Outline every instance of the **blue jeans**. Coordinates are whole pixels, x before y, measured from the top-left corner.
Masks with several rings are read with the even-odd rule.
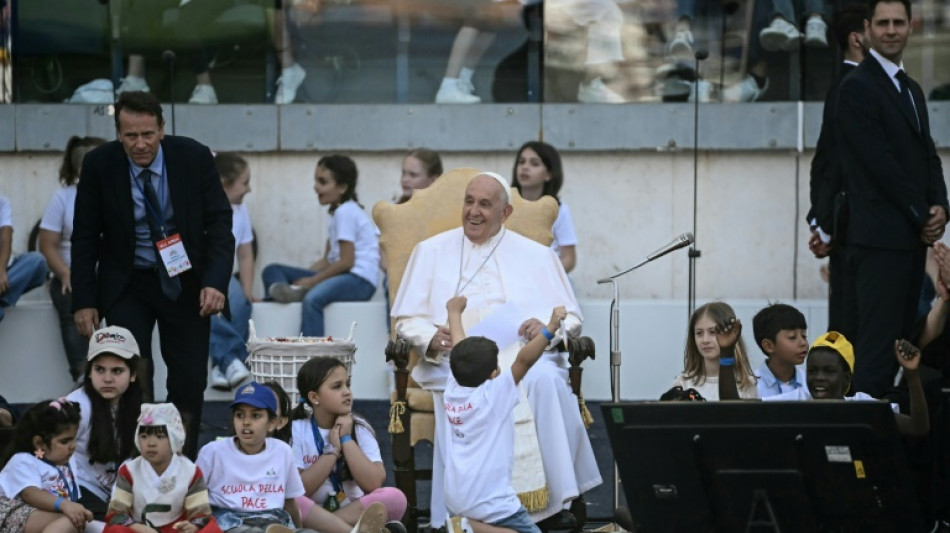
[[[312,287],[305,296],[302,303],[302,334],[306,336],[324,336],[324,308],[331,303],[342,301],[365,301],[370,299],[375,292],[376,288],[372,283],[354,274],[347,272],[327,279]],[[279,282],[291,283],[298,279],[315,274],[315,272],[301,268],[278,264],[273,264],[266,266],[262,273],[262,277],[265,287],[265,295],[268,295],[267,290],[271,284]]]
[[[7,268],[8,290],[0,296],[0,307],[6,307],[13,306],[23,294],[43,284],[48,271],[45,259],[39,252],[29,252],[15,257],[13,264]],[[0,309],[0,321],[3,317],[3,313]]]
[[[518,511],[508,517],[493,523],[491,525],[503,528],[511,529],[519,533],[540,533],[540,529],[531,519],[523,505]]]
[[[235,360],[243,361],[247,358],[246,344],[248,336],[248,322],[252,313],[252,304],[246,297],[240,283],[236,277],[232,276],[228,288],[228,298],[231,320],[229,321],[220,315],[213,316],[211,320],[211,333],[209,345],[210,358],[213,366],[223,371]]]

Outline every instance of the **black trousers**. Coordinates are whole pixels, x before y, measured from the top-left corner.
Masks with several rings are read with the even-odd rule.
[[[151,392],[154,372],[152,362],[151,344],[153,328],[158,323],[161,354],[167,369],[167,401],[174,404],[181,413],[186,432],[184,453],[192,459],[196,458],[205,387],[207,383],[210,325],[210,317],[199,317],[199,281],[192,270],[181,274],[182,291],[177,302],[170,301],[161,292],[157,270],[133,270],[128,285],[116,303],[105,315],[108,324],[125,327],[133,333],[148,364],[147,376],[143,376],[143,383]]]
[[[894,350],[895,339],[910,339],[917,312],[920,290],[924,275],[925,249],[923,245],[910,250],[883,249],[849,244],[845,254],[845,280],[853,289],[851,301],[846,303],[846,316],[852,320],[856,319],[856,338],[850,339],[855,349],[855,368],[851,392],[864,392],[875,397],[882,397],[891,386],[898,366]]]

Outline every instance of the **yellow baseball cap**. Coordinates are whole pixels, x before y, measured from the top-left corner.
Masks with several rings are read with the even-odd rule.
[[[855,361],[853,345],[847,339],[843,334],[835,331],[829,331],[816,339],[808,352],[816,348],[823,347],[829,348],[837,352],[845,361],[853,375]]]

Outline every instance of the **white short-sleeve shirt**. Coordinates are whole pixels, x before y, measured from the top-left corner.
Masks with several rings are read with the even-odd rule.
[[[210,442],[200,449],[196,463],[203,473],[212,506],[236,511],[251,512],[283,508],[286,500],[304,495],[304,487],[293,459],[293,453],[289,445],[277,439],[267,438],[264,449],[259,453],[250,456],[242,452],[233,437]]]
[[[56,467],[35,457],[30,453],[23,452],[14,454],[0,473],[0,495],[10,499],[17,498],[24,489],[34,487],[59,497],[69,498],[69,491],[66,483],[73,485],[77,482],[71,478],[71,473],[68,469],[61,467]]]
[[[378,245],[379,231],[360,206],[354,201],[350,200],[337,207],[330,219],[329,226],[329,239],[330,247],[327,259],[331,264],[340,260],[339,240],[346,241],[354,243],[355,255],[355,260],[350,272],[368,281],[375,286],[378,282],[379,264],[379,249]]]
[[[559,206],[558,215],[552,227],[553,239],[551,246],[555,253],[559,255],[561,246],[576,246],[578,242],[570,210],[567,204],[562,201]]]
[[[233,216],[232,223],[232,232],[235,239],[235,266],[237,261],[237,247],[241,245],[253,242],[252,224],[245,204],[231,204]]]
[[[8,199],[4,197],[0,197],[0,227],[10,226],[11,227],[13,226],[12,213],[12,209],[10,203]]]
[[[297,468],[301,470],[308,468],[317,460],[320,455],[314,437],[310,419],[299,419],[292,422],[292,437],[294,456]],[[361,424],[354,424],[353,429],[356,436],[356,441],[366,457],[372,462],[382,463],[382,458],[378,442],[372,432]],[[343,505],[361,497],[364,493],[353,479],[343,480],[342,485],[346,498]],[[322,505],[329,493],[334,491],[332,482],[329,478],[308,497],[315,502]],[[328,442],[329,429],[318,428],[324,443]]]
[[[460,386],[450,373],[444,393],[445,415],[451,437],[445,445],[445,503],[450,513],[492,524],[510,516],[521,508],[521,504],[511,484],[514,444],[514,420],[513,411],[519,400],[520,394],[510,370],[506,369],[496,378],[487,380],[476,388]]]
[[[77,190],[75,184],[57,190],[51,198],[46,207],[40,223],[40,229],[51,231],[61,235],[59,247],[60,255],[67,266],[71,266],[71,236],[73,229],[74,207]]]

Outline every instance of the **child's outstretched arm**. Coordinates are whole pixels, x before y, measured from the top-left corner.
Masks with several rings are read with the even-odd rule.
[[[562,320],[568,315],[565,307],[560,306],[553,309],[548,325],[542,330],[542,334],[537,335],[526,344],[519,352],[511,368],[512,375],[516,384],[520,382],[534,363],[538,360],[559,327]]]
[[[720,350],[719,393],[720,400],[736,400],[740,399],[735,378],[734,368],[736,351],[736,345],[741,334],[742,327],[740,319],[731,318],[716,326],[716,335]]]
[[[467,298],[463,296],[456,296],[447,301],[446,306],[448,313],[448,324],[453,345],[457,344],[465,339],[466,335],[462,324],[462,320],[461,316],[467,304]]]
[[[923,389],[918,370],[920,359],[920,353],[919,349],[906,340],[896,340],[895,345],[895,353],[899,364],[903,367],[904,377],[907,383],[910,399],[910,416],[897,413],[896,418],[899,431],[905,435],[919,437],[926,436],[929,432],[929,416],[926,399]]]

